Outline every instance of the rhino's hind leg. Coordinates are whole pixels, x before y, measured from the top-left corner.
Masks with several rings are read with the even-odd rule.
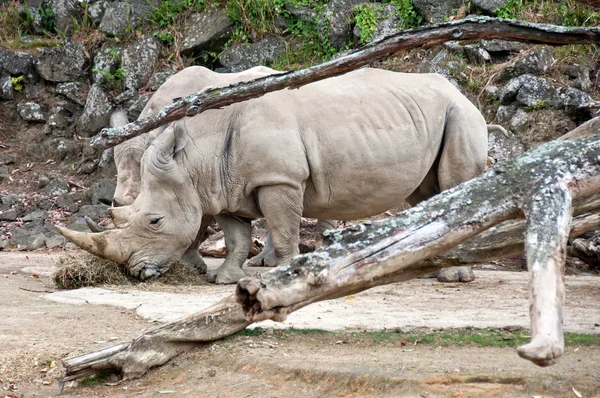
[[[242,266],[244,262],[247,258],[252,244],[251,229],[251,224],[250,220],[225,214],[214,216],[224,233],[227,253],[224,263],[217,269],[215,281],[218,284],[231,284],[236,283],[245,276]]]
[[[267,239],[266,245],[259,254],[249,259],[247,265],[250,267],[255,267],[274,266],[277,262],[274,249],[271,237],[271,233],[269,232]]]
[[[272,244],[275,256],[274,261],[265,259],[264,266],[275,266],[288,263],[295,256],[299,253],[298,245],[299,241],[299,233],[303,204],[302,190],[288,185],[278,185],[260,187],[257,194],[260,207],[269,227],[269,238]]]

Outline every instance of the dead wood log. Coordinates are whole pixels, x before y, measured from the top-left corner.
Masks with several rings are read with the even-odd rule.
[[[567,27],[532,23],[484,17],[476,17],[405,31],[382,39],[336,59],[310,68],[261,78],[220,88],[209,88],[201,92],[187,96],[158,112],[142,120],[138,120],[121,127],[103,129],[89,144],[96,148],[110,148],[124,141],[186,116],[193,116],[207,110],[219,108],[235,103],[262,96],[269,92],[290,88],[297,88],[308,83],[343,74],[375,61],[385,59],[412,48],[433,46],[451,40],[501,39],[555,45],[600,43],[600,28]]]
[[[527,246],[533,295],[532,304],[541,317],[533,316],[533,344],[520,351],[521,355],[541,365],[550,365],[562,352],[562,328],[560,324],[563,292],[561,271],[566,232],[571,206],[575,216],[571,222],[570,236],[574,237],[600,224],[600,192],[600,160],[600,135],[577,141],[557,141],[545,144],[517,158],[497,165],[482,176],[437,196],[390,219],[354,225],[327,233],[330,245],[316,252],[297,257],[290,265],[279,267],[256,278],[246,278],[238,285],[236,294],[198,313],[145,332],[137,339],[76,357],[62,360],[67,372],[62,382],[83,377],[102,369],[118,369],[128,378],[139,376],[189,348],[195,342],[205,342],[219,339],[244,328],[252,322],[265,319],[283,320],[287,314],[313,302],[339,297],[383,284],[408,280],[444,267],[485,262],[512,255],[522,254]],[[540,303],[539,296],[553,301]],[[242,303],[244,309],[235,304],[235,299]]]

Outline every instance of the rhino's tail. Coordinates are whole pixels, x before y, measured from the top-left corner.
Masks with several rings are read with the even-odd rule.
[[[115,127],[120,127],[125,125],[129,123],[129,122],[126,110],[122,109],[119,109],[112,113],[112,114],[110,118],[110,126],[114,128]]]
[[[501,125],[493,124],[488,124],[487,126],[488,134],[492,133],[493,132],[499,132],[503,134],[506,138],[510,138],[508,133]]]

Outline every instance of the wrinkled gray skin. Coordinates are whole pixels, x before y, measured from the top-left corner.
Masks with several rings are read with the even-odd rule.
[[[223,225],[226,235],[239,251],[247,253],[251,243],[251,219],[264,217],[268,223],[277,264],[288,263],[298,252],[300,216],[322,219],[351,220],[379,214],[405,200],[413,204],[480,174],[484,169],[487,153],[487,126],[480,112],[442,76],[435,74],[406,74],[374,69],[362,69],[341,76],[313,83],[296,90],[283,90],[217,110],[212,110],[171,124],[146,150],[142,158],[140,193],[131,206],[110,209],[114,219],[123,221],[120,229],[88,234],[60,229],[65,236],[94,254],[125,264],[132,274],[143,278],[161,273],[182,255],[194,240],[203,215],[229,214],[233,227]]]
[[[261,65],[239,73],[220,74],[199,66],[193,66],[184,69],[169,78],[154,94],[141,113],[138,119],[144,118],[159,111],[171,103],[177,98],[183,97],[209,87],[217,87],[261,77],[281,72]],[[131,205],[139,193],[140,185],[140,162],[144,152],[155,138],[166,129],[166,125],[127,141],[115,147],[114,155],[117,172],[117,184],[113,200],[113,207]],[[195,240],[181,258],[192,265],[202,273],[206,273],[207,267],[199,254],[198,247],[212,218],[210,215],[204,218]],[[275,265],[275,255],[269,238],[265,249],[257,256],[251,258],[251,266],[270,266]],[[246,258],[233,247],[233,243],[229,242],[225,263],[238,263],[243,264]],[[129,121],[125,111],[116,111],[111,117],[110,123],[111,127],[118,127],[126,125]],[[237,227],[235,221],[228,219],[228,215],[216,216],[219,225],[230,225],[229,229]],[[318,232],[335,226],[333,222],[325,221],[318,221]],[[217,281],[226,280],[231,283],[235,282],[235,275],[222,276]],[[244,276],[243,272],[235,272],[239,278]],[[226,270],[232,267],[221,267]]]

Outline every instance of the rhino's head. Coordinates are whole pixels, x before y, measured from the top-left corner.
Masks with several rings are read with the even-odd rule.
[[[184,164],[185,154],[184,148],[187,141],[187,133],[182,121],[168,128],[157,138],[143,155],[141,163],[141,181],[139,194],[132,205],[108,209],[116,228],[99,233],[85,233],[59,228],[60,232],[68,239],[92,254],[123,264],[133,276],[142,279],[152,278],[166,271],[171,264],[179,259],[195,238],[201,222],[202,206],[195,184]]]

